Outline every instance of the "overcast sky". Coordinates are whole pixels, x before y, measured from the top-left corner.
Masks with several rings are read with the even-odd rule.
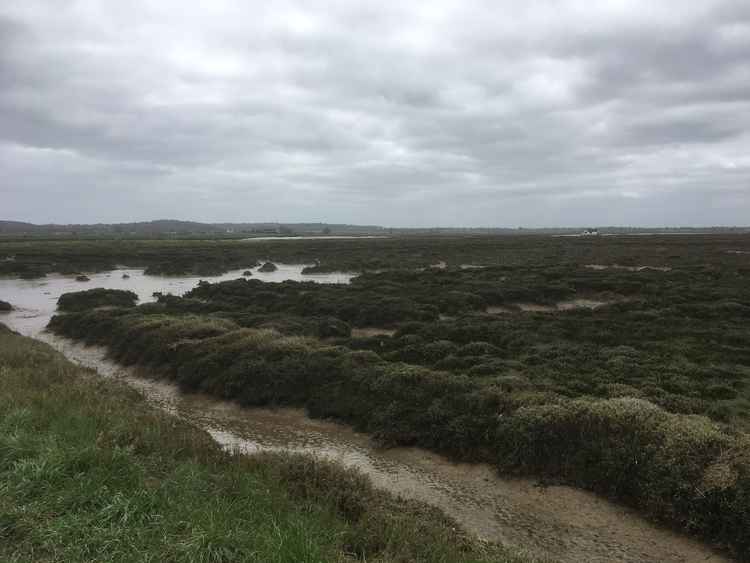
[[[322,221],[397,226],[750,225],[750,0],[404,1],[139,1],[1,0],[0,5],[0,218],[38,222],[109,222],[171,218],[205,221]]]

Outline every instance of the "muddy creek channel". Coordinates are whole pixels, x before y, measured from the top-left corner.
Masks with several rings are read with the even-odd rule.
[[[535,556],[566,562],[664,562],[729,562],[728,558],[701,543],[649,523],[633,511],[586,492],[566,486],[539,486],[535,480],[499,477],[489,465],[456,463],[420,448],[379,448],[365,435],[339,423],[310,419],[302,409],[244,409],[232,403],[197,394],[183,394],[172,384],[145,377],[136,369],[122,367],[109,360],[103,348],[87,347],[44,331],[60,293],[96,287],[131,289],[147,302],[154,291],[183,293],[198,283],[199,278],[166,278],[143,275],[141,270],[119,270],[90,276],[92,282],[80,283],[69,277],[49,277],[39,280],[0,279],[0,297],[16,306],[18,310],[0,315],[0,322],[21,333],[45,341],[78,364],[95,369],[101,376],[121,380],[140,391],[148,402],[207,431],[221,445],[231,451],[249,454],[262,451],[285,451],[315,455],[353,467],[368,475],[377,487],[439,507],[469,531],[483,539],[498,542]],[[352,275],[339,273],[319,276],[301,276],[302,266],[282,265],[270,275],[252,274],[265,281],[312,280],[327,283],[347,283]],[[241,272],[231,272],[217,278],[204,277],[211,281],[237,278]]]

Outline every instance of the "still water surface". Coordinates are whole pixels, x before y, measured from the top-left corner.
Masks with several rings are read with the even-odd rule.
[[[145,275],[142,269],[120,269],[92,274],[88,274],[90,282],[77,282],[74,276],[53,275],[33,280],[24,280],[16,278],[0,278],[0,299],[12,304],[15,310],[0,317],[0,321],[13,326],[16,331],[28,336],[34,336],[46,327],[49,320],[55,312],[58,298],[64,293],[94,288],[121,289],[134,291],[139,297],[139,303],[154,301],[153,293],[157,292],[181,295],[193,288],[203,279],[212,283],[240,278],[245,270],[250,270],[253,274],[246,279],[256,279],[266,282],[281,282],[286,280],[303,281],[311,281],[321,283],[347,283],[357,274],[338,272],[319,274],[301,274],[306,264],[286,264],[276,263],[277,270],[273,272],[260,272],[257,267],[234,270],[218,276],[199,276],[169,277]]]

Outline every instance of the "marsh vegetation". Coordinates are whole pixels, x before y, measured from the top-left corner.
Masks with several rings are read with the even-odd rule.
[[[0,361],[3,389],[0,395],[0,558],[4,561],[247,561],[288,563],[369,560],[388,562],[531,563],[531,559],[516,557],[498,547],[477,543],[437,510],[377,491],[362,475],[329,462],[302,456],[275,454],[238,457],[222,451],[205,432],[147,406],[139,394],[114,381],[105,381],[74,365],[45,344],[12,333],[0,324]]]
[[[138,300],[138,295],[132,291],[113,289],[95,288],[88,290],[63,294],[58,300],[57,305],[59,310],[68,312],[73,311],[81,311],[101,307],[111,306],[112,307],[131,307],[135,305]]]
[[[70,312],[53,318],[49,327],[59,334],[108,347],[112,356],[122,363],[144,365],[188,391],[201,391],[248,406],[283,405],[305,407],[312,416],[343,420],[389,444],[423,446],[461,460],[489,462],[506,474],[533,475],[586,488],[637,508],[650,517],[733,550],[742,559],[750,558],[750,460],[749,456],[750,298],[748,256],[731,250],[750,248],[750,236],[609,237],[605,240],[529,237],[292,242],[261,249],[256,257],[282,258],[364,272],[349,285],[324,285],[302,282],[265,283],[253,278],[202,284],[183,296],[161,295],[155,303]]]
[[[415,269],[443,263],[450,269],[465,266],[502,266],[510,268],[557,266],[561,264],[623,266],[631,268],[697,266],[714,263],[735,264],[750,253],[749,237],[739,234],[717,234],[713,235],[652,236],[622,236],[581,238],[538,236],[417,236],[384,238],[265,240],[251,243],[233,240],[52,240],[0,241],[0,274],[33,278],[52,273],[68,274],[108,271],[120,265],[147,269],[148,274],[201,275],[206,276],[260,265],[261,261],[291,264],[311,264],[309,274],[336,271],[355,272],[372,272],[390,269]]]
[[[277,270],[277,266],[274,263],[270,262],[265,262],[259,269],[260,272],[273,272]]]

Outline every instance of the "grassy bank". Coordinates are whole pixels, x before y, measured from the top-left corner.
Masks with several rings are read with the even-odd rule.
[[[98,379],[92,372],[74,366],[46,345],[14,334],[0,325],[0,520],[0,560],[12,562],[55,561],[324,562],[360,559],[369,561],[520,562],[495,548],[480,545],[455,530],[455,524],[434,510],[375,491],[363,476],[311,458],[263,455],[251,458],[224,454],[205,433],[149,408],[140,396],[117,383]]]
[[[308,337],[285,337],[273,331],[241,328],[231,321],[207,316],[143,314],[137,309],[97,310],[54,317],[50,327],[61,334],[108,346],[113,357],[123,363],[145,365],[176,381],[184,391],[200,391],[248,405],[280,404],[304,406],[314,416],[342,419],[388,443],[421,445],[462,459],[492,462],[504,471],[548,476],[619,499],[685,531],[734,548],[742,559],[750,558],[750,440],[747,434],[701,416],[671,413],[646,400],[630,396],[603,399],[587,396],[571,398],[524,388],[505,388],[478,378],[387,360],[372,351],[359,351]]]

